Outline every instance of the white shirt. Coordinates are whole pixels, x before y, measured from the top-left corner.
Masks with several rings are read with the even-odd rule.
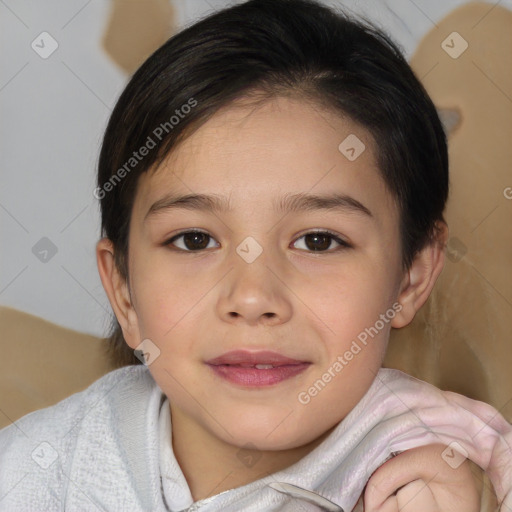
[[[107,374],[82,392],[73,395],[53,406],[33,412],[0,431],[0,511],[162,511],[241,512],[342,510],[352,512],[371,474],[395,453],[417,446],[440,442],[453,446],[454,441],[489,474],[499,499],[505,499],[504,507],[512,505],[512,428],[493,407],[453,393],[445,392],[396,370],[381,369],[362,400],[319,446],[294,465],[259,480],[194,503],[186,480],[173,453],[169,402],[144,365],[125,367]],[[281,492],[269,486],[276,483],[295,485]]]

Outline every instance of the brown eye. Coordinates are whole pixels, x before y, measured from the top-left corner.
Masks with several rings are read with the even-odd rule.
[[[304,250],[315,252],[334,252],[333,250],[329,251],[328,250],[332,245],[333,241],[342,248],[350,248],[349,244],[332,233],[324,231],[314,232],[308,233],[298,238],[297,240],[304,239]]]
[[[163,245],[175,245],[180,250],[188,252],[196,251],[200,251],[208,248],[209,242],[211,240],[215,240],[209,235],[201,231],[188,231],[179,234],[173,237]],[[181,247],[174,243],[181,238],[183,242],[180,242]]]

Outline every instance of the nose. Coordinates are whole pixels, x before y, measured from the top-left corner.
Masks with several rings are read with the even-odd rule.
[[[271,268],[267,259],[264,255],[265,251],[254,261],[250,263],[245,261],[236,254],[233,259],[234,268],[228,274],[223,282],[217,305],[217,312],[221,319],[230,323],[244,323],[250,325],[264,324],[268,326],[277,325],[288,321],[292,314],[291,292],[275,267]]]

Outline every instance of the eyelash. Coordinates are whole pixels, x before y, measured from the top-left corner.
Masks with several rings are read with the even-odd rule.
[[[335,233],[328,230],[324,230],[320,231],[311,231],[304,234],[297,238],[296,241],[308,235],[312,234],[321,235],[327,235],[341,246],[333,250],[317,251],[305,251],[313,254],[317,253],[328,253],[337,252],[345,249],[352,248],[352,245],[342,239]],[[193,234],[198,233],[206,235],[211,239],[214,238],[205,231],[197,230],[186,230],[188,231],[183,231],[173,236],[162,244],[164,246],[170,246],[173,242],[187,234]],[[198,253],[206,250],[207,249],[192,250],[177,248],[175,247],[171,249],[179,252]]]

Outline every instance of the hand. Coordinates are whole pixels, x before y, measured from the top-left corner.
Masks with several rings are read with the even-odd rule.
[[[482,488],[482,470],[469,460],[465,460],[458,468],[454,469],[440,456],[445,449],[445,445],[435,444],[408,450],[389,460],[375,471],[368,482],[364,492],[364,512],[480,512]]]

